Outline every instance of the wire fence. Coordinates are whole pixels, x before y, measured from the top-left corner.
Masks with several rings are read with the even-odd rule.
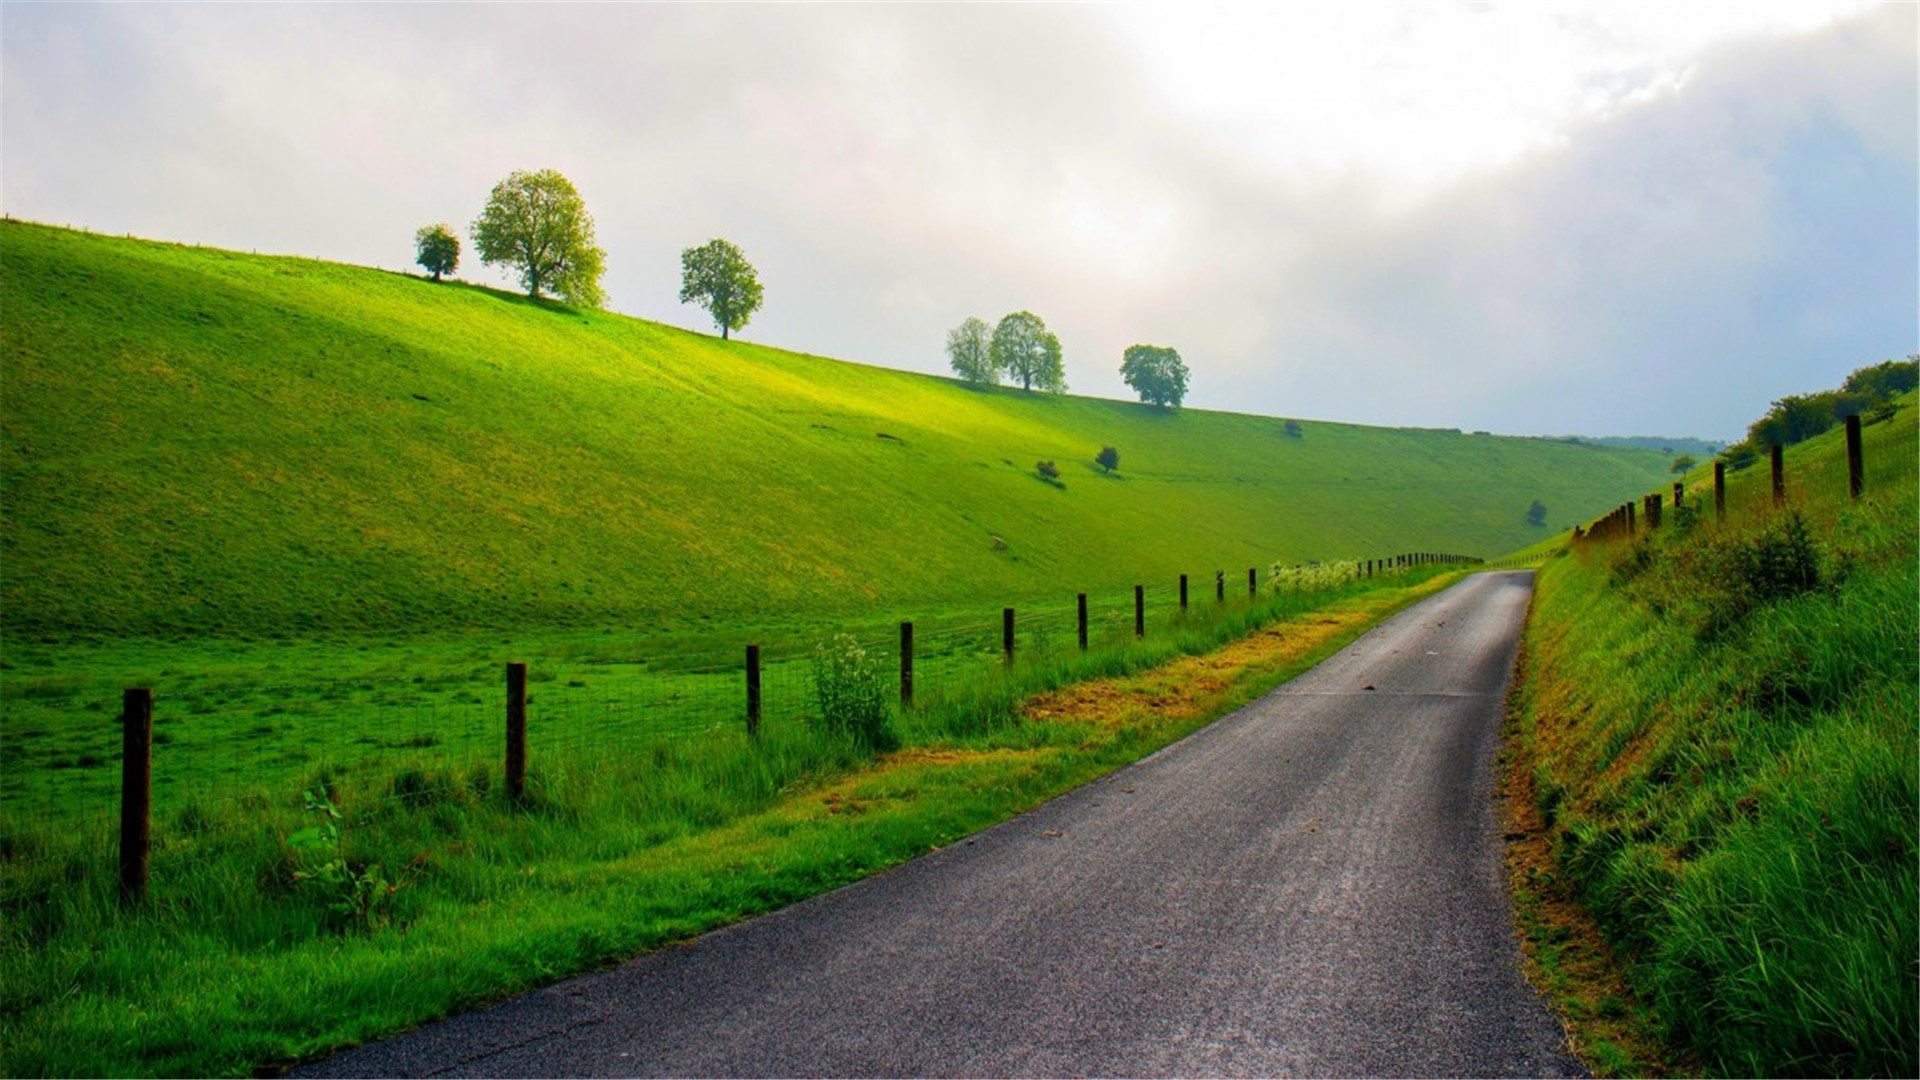
[[[1843,418],[1844,454],[1799,444],[1789,469],[1788,446],[1772,445],[1766,462],[1732,473],[1724,462],[1714,462],[1710,476],[1690,484],[1677,480],[1671,487],[1622,504],[1605,516],[1573,532],[1576,544],[1631,539],[1657,530],[1679,518],[1748,519],[1775,512],[1855,502],[1882,490],[1899,490],[1913,486],[1920,462],[1910,441],[1902,441],[1889,424],[1874,432],[1858,415]]]
[[[6,738],[0,742],[0,912],[112,871],[112,843],[118,834],[122,888],[143,892],[149,852],[176,862],[219,851],[222,836],[296,821],[303,791],[352,792],[356,811],[421,801],[437,786],[457,785],[482,793],[517,782],[502,759],[514,691],[497,664],[479,670],[272,683],[229,672],[174,672],[144,693],[150,705],[128,705],[135,691],[96,676],[8,681],[4,698]],[[757,665],[738,649],[686,652],[525,670],[523,716],[531,782],[552,785],[620,766],[710,756],[816,726],[813,639],[797,636],[752,649]],[[928,740],[940,706],[1007,682],[1013,671],[1204,627],[1278,596],[1301,597],[1414,568],[1479,563],[1470,557],[1411,553],[1387,558],[1249,570],[1245,579],[1222,572],[1168,584],[1071,596],[975,618],[950,618],[896,633],[864,633],[857,643],[883,672],[902,672],[896,727],[909,743]],[[150,770],[133,793],[129,778],[144,758]],[[127,737],[144,723],[144,741]]]

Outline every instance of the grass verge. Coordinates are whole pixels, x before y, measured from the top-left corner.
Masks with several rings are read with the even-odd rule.
[[[530,806],[507,807],[483,768],[394,775],[380,793],[345,785],[318,793],[344,808],[336,850],[354,877],[382,865],[382,881],[402,885],[364,913],[335,911],[340,889],[310,886],[315,864],[292,839],[321,816],[280,804],[261,806],[250,830],[181,870],[143,909],[121,912],[105,885],[82,885],[8,914],[0,972],[8,996],[0,1024],[0,1071],[10,1075],[237,1075],[320,1055],[778,907],[913,857],[1024,810],[1169,743],[1318,661],[1385,616],[1436,590],[1456,575],[1436,574],[1350,594],[1278,624],[1224,622],[1147,646],[1036,665],[1018,681],[937,702],[900,727],[908,745],[874,761],[799,726],[765,732],[758,746],[714,740],[693,749],[665,747],[634,760],[552,767],[537,776]]]
[[[1788,451],[1788,504],[1774,508],[1764,468],[1733,477],[1724,522],[1713,513],[1710,490],[1694,489],[1658,530],[1626,540],[1577,545],[1541,569],[1513,705],[1506,772],[1515,901],[1535,980],[1557,1003],[1585,1057],[1600,1075],[1672,1074],[1909,1076],[1920,1070],[1920,856],[1920,771],[1914,730],[1920,674],[1913,397],[1892,418],[1866,430],[1867,496],[1847,497],[1844,446],[1837,431]]]

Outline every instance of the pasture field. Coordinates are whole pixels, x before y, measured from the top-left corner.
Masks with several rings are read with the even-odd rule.
[[[810,724],[803,663],[769,667],[767,713],[757,740],[732,716],[708,730],[575,727],[539,682],[529,700],[529,801],[515,807],[501,793],[498,737],[411,747],[401,725],[358,728],[377,743],[349,765],[325,754],[235,772],[230,799],[191,799],[157,789],[152,884],[143,904],[124,909],[115,901],[111,818],[104,814],[32,824],[7,849],[0,973],[11,999],[0,1019],[0,1071],[10,1075],[245,1074],[400,1029],[789,903],[962,837],[1159,748],[1318,661],[1381,619],[1459,576],[1435,565],[1375,579],[1269,590],[1159,620],[1140,641],[1129,626],[1094,639],[1083,654],[1069,632],[1013,664],[962,654],[934,664],[913,709],[890,709],[898,749],[875,756]],[[338,840],[323,853],[342,859],[352,879],[326,885],[300,835],[324,820],[303,806],[303,790],[339,809]],[[1086,713],[1074,704],[1089,679],[1117,688]],[[375,892],[356,906],[353,881],[371,878]],[[156,771],[181,747],[155,746]],[[498,733],[498,691],[485,728]]]
[[[7,610],[6,643],[140,637],[274,641],[352,632],[380,639],[459,629],[600,629],[646,636],[880,615],[896,618],[1167,581],[1172,574],[1427,551],[1493,556],[1546,534],[1524,518],[1536,498],[1565,526],[1659,481],[1667,459],[1654,451],[1302,420],[1293,438],[1281,419],[996,389],[716,339],[618,315],[545,306],[496,291],[347,266],[105,237],[9,221],[1,225],[0,454],[0,600]],[[1091,459],[1106,444],[1120,450],[1120,469],[1105,476]],[[1060,485],[1036,475],[1037,460],[1058,462]],[[1068,367],[1113,362],[1069,355]]]
[[[1589,1060],[1604,1074],[1631,1075],[1688,1066],[1712,1075],[1912,1076],[1920,1066],[1920,988],[1913,961],[1920,952],[1920,743],[1916,741],[1920,656],[1915,405],[1909,392],[1892,418],[1864,427],[1865,495],[1850,499],[1841,429],[1786,450],[1787,505],[1774,507],[1767,462],[1729,477],[1726,520],[1715,518],[1709,470],[1688,477],[1687,508],[1634,538],[1574,544],[1541,570],[1518,693],[1511,782],[1550,844],[1517,871],[1516,887],[1536,962],[1552,984],[1586,961],[1567,929],[1540,915],[1554,898],[1573,898],[1588,910],[1624,975],[1619,993],[1570,992],[1564,1007]],[[1667,1048],[1647,1051],[1639,1030]]]

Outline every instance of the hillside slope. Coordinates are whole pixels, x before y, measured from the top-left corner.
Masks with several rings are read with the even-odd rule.
[[[1020,597],[1226,568],[1417,549],[1494,555],[1540,536],[1523,515],[1538,498],[1555,524],[1591,517],[1663,478],[1659,454],[1534,440],[1308,422],[1291,438],[1279,419],[994,390],[707,337],[621,316],[540,306],[496,291],[347,266],[112,238],[12,222],[0,227],[0,590],[9,632],[175,633],[650,621],[663,627],[796,610],[826,611]],[[1120,449],[1120,472],[1104,477],[1090,460],[1103,444]],[[1060,462],[1063,486],[1036,477],[1038,459]]]

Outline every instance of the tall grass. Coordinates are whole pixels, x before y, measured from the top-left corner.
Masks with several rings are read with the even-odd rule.
[[[1920,582],[1916,582],[1915,406],[1909,394],[1895,418],[1867,429],[1868,495],[1849,499],[1839,431],[1788,451],[1789,505],[1773,508],[1765,466],[1733,477],[1726,521],[1715,519],[1708,490],[1696,485],[1686,510],[1636,539],[1577,545],[1541,572],[1521,689],[1523,751],[1556,843],[1561,876],[1631,962],[1631,981],[1655,1009],[1672,1041],[1721,1075],[1913,1075],[1920,1066],[1920,929],[1920,764],[1914,726],[1920,711]]]

